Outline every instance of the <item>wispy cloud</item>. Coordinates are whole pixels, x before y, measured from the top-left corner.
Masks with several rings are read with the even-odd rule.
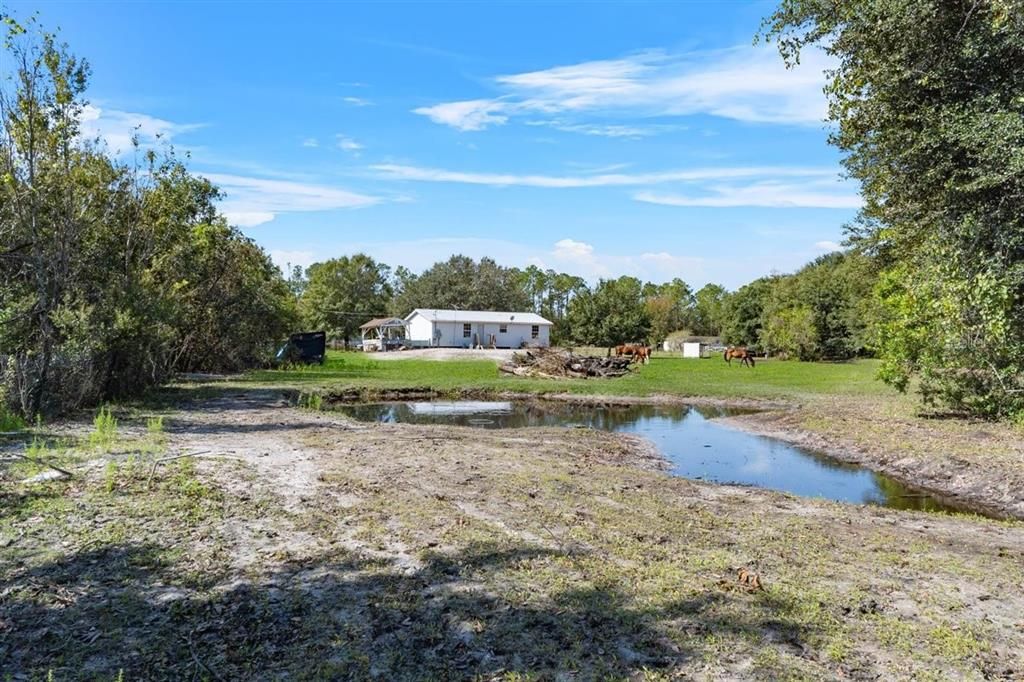
[[[469,100],[471,101],[452,102],[414,109],[414,113],[425,115],[436,123],[447,125],[463,131],[472,131],[481,130],[491,125],[498,125],[503,124],[508,120],[508,116],[504,115],[507,105],[499,100]]]
[[[814,245],[815,249],[828,252],[843,250],[843,246],[835,241],[826,240],[817,242]]]
[[[315,138],[307,138],[303,140],[302,145],[304,147],[311,148],[315,148],[319,146],[319,141]]]
[[[525,122],[528,126],[546,126],[565,132],[570,132],[593,136],[598,136],[614,138],[636,139],[653,136],[672,131],[685,129],[687,126],[668,124],[632,125],[597,123],[574,123],[558,120],[534,120]]]
[[[744,47],[708,52],[673,53],[659,50],[646,51],[616,59],[593,61],[498,77],[492,81],[501,94],[494,98],[446,102],[413,110],[438,122],[467,132],[505,123],[514,116],[545,114],[583,116],[596,113],[635,117],[674,116],[705,114],[749,122],[819,124],[826,113],[823,71],[831,64],[823,52],[805,51],[800,67],[787,69],[772,46]],[[566,125],[581,125],[575,132],[601,135],[602,126],[570,121]],[[604,133],[616,131],[605,126]]]
[[[313,264],[317,259],[315,252],[311,250],[269,250],[270,259],[288,276],[291,267],[298,266],[305,268]]]
[[[804,182],[799,184],[773,181],[764,181],[741,185],[713,185],[698,193],[686,195],[662,194],[646,191],[635,193],[634,199],[641,202],[680,207],[727,207],[748,206],[778,208],[806,207],[844,209],[856,209],[861,207],[862,201],[859,195],[851,191],[846,191],[837,183]]]
[[[367,207],[381,202],[383,198],[366,195],[335,187],[317,184],[215,173],[202,173],[212,182],[220,187],[227,195],[220,208],[232,224],[249,227],[272,221],[278,213],[317,211]]]
[[[624,254],[618,250],[614,253],[602,252],[589,243],[568,238],[554,242],[554,248],[535,257],[535,262],[580,275],[591,281],[601,278],[631,275],[645,279],[659,280],[682,276],[690,282],[706,277],[708,261],[702,258],[672,254],[667,252],[642,252],[638,254]]]
[[[183,124],[173,122],[146,114],[99,107],[91,104],[84,106],[81,117],[81,135],[88,139],[100,138],[105,143],[111,152],[119,154],[130,152],[133,148],[132,140],[137,139],[141,147],[152,147],[162,143],[170,143],[177,136],[202,128],[206,124]]]
[[[561,176],[520,174],[467,172],[397,164],[378,164],[370,167],[388,179],[472,184],[495,186],[521,186],[555,188],[573,188],[646,185],[674,182],[694,182],[746,178],[767,177],[835,178],[839,172],[834,168],[773,166],[759,167],[726,167],[676,170],[648,173],[605,173]]]
[[[347,96],[342,98],[342,101],[353,106],[360,107],[370,106],[373,105],[373,102],[363,98],[352,96]]]
[[[339,133],[336,137],[336,143],[338,148],[357,156],[364,147],[362,144],[347,136]]]

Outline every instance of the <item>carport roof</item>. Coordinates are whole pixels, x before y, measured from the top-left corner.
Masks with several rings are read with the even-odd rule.
[[[407,326],[407,322],[400,318],[375,318],[360,326],[361,330],[386,327],[403,327]]]

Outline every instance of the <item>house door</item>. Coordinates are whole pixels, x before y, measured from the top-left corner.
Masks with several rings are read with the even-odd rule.
[[[486,348],[488,343],[488,340],[486,334],[486,329],[484,324],[477,324],[476,327],[476,331],[478,342],[480,345]]]

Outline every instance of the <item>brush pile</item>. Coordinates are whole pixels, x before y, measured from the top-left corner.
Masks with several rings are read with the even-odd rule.
[[[514,354],[511,360],[499,367],[501,372],[521,376],[555,378],[619,377],[630,373],[629,365],[633,360],[629,357],[612,357],[578,356],[569,351],[549,348],[537,348]]]

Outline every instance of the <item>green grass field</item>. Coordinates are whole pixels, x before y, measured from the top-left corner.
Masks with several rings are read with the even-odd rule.
[[[738,362],[728,365],[721,359],[682,359],[676,355],[660,354],[628,376],[614,379],[532,379],[499,374],[494,362],[483,360],[375,360],[370,354],[330,352],[324,365],[285,370],[260,370],[245,375],[244,382],[315,390],[428,388],[440,391],[475,390],[514,391],[538,393],[559,392],[640,396],[651,395],[703,396],[721,398],[781,399],[820,395],[873,396],[896,396],[896,392],[875,378],[877,363],[869,360],[841,363],[816,363],[772,361],[759,362],[754,369],[742,367]]]

